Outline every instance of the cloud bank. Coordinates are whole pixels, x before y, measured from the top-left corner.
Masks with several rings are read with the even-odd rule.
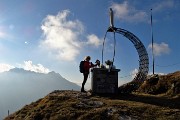
[[[172,8],[176,5],[175,4],[173,0],[164,0],[162,1],[155,4],[154,3],[153,10],[153,11],[157,12],[162,11],[167,9]]]
[[[0,74],[2,72],[9,71],[11,69],[15,68],[15,67],[5,63],[0,63]]]
[[[69,20],[68,17],[70,15],[70,11],[69,10],[65,10],[60,12],[56,15],[49,15],[44,19],[41,27],[43,34],[40,46],[42,48],[59,60],[69,61],[73,61],[80,53],[81,51],[82,53],[81,48],[87,46],[85,45],[90,45],[98,47],[100,45],[100,41],[101,41],[97,36],[93,34],[85,36],[84,35],[84,27],[81,21],[77,20]],[[84,38],[87,40],[82,40],[80,39]]]
[[[114,13],[115,17],[121,20],[121,21],[132,22],[138,23],[139,22],[144,22],[148,20],[148,16],[147,13],[142,10],[139,10],[134,7],[130,5],[128,1],[124,1],[122,4],[114,3],[110,6],[114,11]]]
[[[49,15],[45,18],[41,27],[42,30],[44,35],[43,37],[43,41],[41,42],[41,46],[47,49],[58,58],[60,59],[72,61],[79,53],[80,45],[78,41],[79,41],[78,37],[81,33],[82,35],[83,27],[83,26],[81,22],[77,20],[73,21],[67,20],[67,17],[71,11],[65,10],[61,12],[59,12],[56,16],[50,15]]]
[[[148,13],[146,9],[142,10],[143,9],[137,9],[137,7],[133,5],[133,3],[129,1],[124,1],[121,3],[117,3],[113,2],[111,6],[109,7],[112,8],[114,12],[115,18],[119,19],[121,21],[125,22],[134,23],[149,22],[150,17],[149,16],[150,8],[152,8],[154,13],[161,12],[165,10],[171,9],[175,7],[176,5],[174,0],[164,0],[160,1],[155,1],[153,4],[148,6],[149,10],[149,11]],[[141,2],[142,4],[142,1]]]
[[[42,65],[43,64],[38,64],[36,65],[31,62],[33,61],[24,61],[24,63],[22,64],[18,64],[19,66],[19,68],[23,68],[25,70],[31,71],[39,73],[45,73],[45,74],[50,72],[50,70]],[[8,70],[12,69],[16,67],[5,63],[0,63],[0,74],[1,72],[10,71]]]
[[[48,73],[51,71],[47,68],[46,68],[41,64],[34,65],[32,62],[33,61],[24,61],[24,63],[25,64],[21,65],[24,70],[33,71],[33,72],[42,73]]]
[[[169,44],[167,44],[163,42],[159,44],[158,43],[154,43],[153,46],[154,55],[156,56],[160,56],[164,54],[169,54],[170,53],[170,49],[168,45]],[[152,44],[149,44],[148,47],[149,50],[152,50]]]

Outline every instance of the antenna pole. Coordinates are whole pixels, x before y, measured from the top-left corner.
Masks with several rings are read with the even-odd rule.
[[[152,53],[153,65],[153,75],[154,73],[154,50],[153,43],[154,45],[153,34],[153,29],[152,16],[152,8],[151,10],[151,30],[152,42]]]

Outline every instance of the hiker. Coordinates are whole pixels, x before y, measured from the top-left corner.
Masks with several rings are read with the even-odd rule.
[[[83,63],[83,72],[82,72],[84,77],[82,85],[81,92],[87,92],[84,90],[84,86],[88,78],[89,73],[89,69],[92,67],[99,65],[100,65],[100,61],[94,65],[91,61],[90,63],[91,57],[90,56],[86,56]]]

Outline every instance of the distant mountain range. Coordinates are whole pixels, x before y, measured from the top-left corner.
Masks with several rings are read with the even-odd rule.
[[[0,119],[2,119],[6,116],[8,115],[8,109],[10,113],[11,113],[19,109],[25,105],[37,100],[38,99],[45,96],[46,95],[54,90],[80,90],[80,86],[76,85],[76,84],[69,81],[64,78],[58,73],[52,72],[54,71],[47,73],[49,74],[38,73],[30,71],[27,71],[23,69],[18,68],[14,68],[9,71],[1,73],[0,74]]]

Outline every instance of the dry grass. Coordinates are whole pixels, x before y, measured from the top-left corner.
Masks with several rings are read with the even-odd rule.
[[[180,106],[179,81],[180,71],[175,73],[169,74],[166,76],[160,76],[158,80],[153,79],[148,81],[141,86],[138,91],[127,94],[127,93],[110,96],[104,95],[105,96],[94,95],[83,93],[76,91],[55,91],[49,94],[45,97],[37,101],[25,106],[20,110],[9,116],[4,119],[7,120],[129,120],[127,119],[136,120],[178,120],[180,117]],[[175,82],[174,88],[171,87],[173,82]]]
[[[176,71],[178,72],[171,73],[167,75],[160,75],[155,77],[151,77],[145,81],[144,82],[138,89],[138,92],[143,93],[141,92],[155,95],[163,94],[169,96],[175,96],[180,94],[180,71]]]
[[[25,106],[20,110],[9,116],[4,120],[77,120],[82,120],[86,119],[97,120],[108,120],[131,119],[142,119],[151,120],[155,119],[174,120],[180,118],[180,107],[179,102],[174,99],[162,98],[160,97],[133,93],[128,95],[118,95],[109,97],[95,96],[73,91],[55,91],[44,98]],[[172,105],[171,103],[175,104],[177,105]]]

